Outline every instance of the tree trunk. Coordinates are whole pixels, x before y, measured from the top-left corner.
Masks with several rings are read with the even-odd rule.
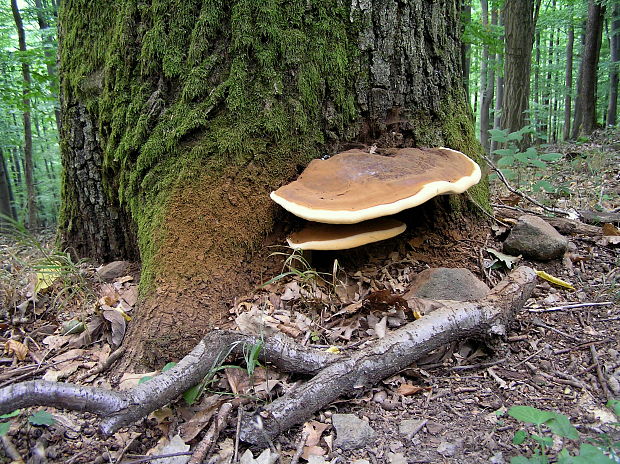
[[[0,232],[2,232],[3,226],[7,223],[6,219],[12,220],[16,219],[13,203],[14,200],[6,163],[2,148],[0,148],[0,216]]]
[[[503,58],[504,58],[502,53],[497,53],[495,59],[497,66],[496,81],[495,102],[493,126],[494,129],[501,129],[501,119],[503,99],[504,83],[503,69],[504,65]],[[498,148],[498,142],[492,140],[490,150],[492,154]],[[503,26],[503,14],[498,11],[498,25]],[[504,39],[503,34],[501,38],[502,44]]]
[[[620,3],[615,2],[613,7],[610,38],[611,67],[609,89],[609,98],[606,121],[608,126],[615,126],[617,119],[617,103],[620,57]]]
[[[42,34],[42,39],[46,64],[46,68],[50,79],[50,90],[55,102],[58,98],[56,85],[57,77],[56,52],[56,42],[50,33],[50,26],[46,16],[46,9],[41,0],[35,0],[37,20]],[[55,103],[54,113],[57,130],[60,129],[60,107]],[[54,12],[58,8],[54,6]]]
[[[580,67],[580,85],[578,88],[579,99],[578,99],[580,118],[575,118],[573,129],[573,137],[575,138],[580,135],[590,135],[596,126],[596,103],[597,69],[599,58],[602,36],[602,28],[605,10],[605,6],[594,0],[589,0],[588,17],[586,28],[586,34],[585,44],[582,55],[582,63]]]
[[[354,2],[350,8],[335,0],[299,2],[208,1],[188,0],[136,4],[127,0],[113,4],[103,1],[66,0],[60,13],[61,141],[64,169],[63,200],[60,225],[65,245],[98,259],[136,257],[135,238],[142,265],[142,294],[146,296],[135,315],[128,334],[132,360],[160,364],[163,356],[183,355],[204,332],[227,321],[232,300],[268,278],[271,271],[260,258],[279,235],[272,233],[290,218],[269,199],[269,191],[294,178],[312,158],[346,149],[352,142],[385,146],[448,146],[477,157],[480,152],[462,82],[459,9],[455,1],[390,0],[374,5]],[[485,186],[471,193],[484,205],[486,199]],[[437,202],[447,211],[449,202],[442,199]]]
[[[564,124],[562,136],[565,141],[569,139],[570,135],[571,119],[572,90],[573,76],[573,59],[574,37],[574,27],[571,21],[567,34],[566,55],[565,89],[564,102]]]
[[[22,100],[23,108],[24,148],[24,170],[27,193],[28,223],[28,227],[33,230],[38,227],[36,197],[33,172],[34,171],[33,160],[31,115],[29,91],[30,93],[31,81],[30,68],[25,55],[26,51],[26,43],[25,32],[20,12],[17,4],[17,0],[11,0],[11,7],[18,35],[19,49],[22,54],[21,59],[21,63],[23,82],[23,96]]]
[[[480,70],[480,118],[479,139],[486,153],[488,153],[490,148],[489,137],[489,126],[490,106],[491,102],[489,98],[491,95],[490,91],[494,84],[491,75],[492,65],[489,67],[489,46],[485,44],[482,50],[482,54]],[[480,0],[481,10],[482,28],[489,29],[488,0]]]
[[[469,84],[471,60],[471,46],[469,42],[461,41],[461,56],[464,88],[469,102],[470,87]],[[461,31],[462,33],[466,25],[471,22],[471,0],[463,0],[461,6],[461,12],[462,24]]]
[[[530,85],[531,56],[534,30],[537,16],[541,1],[523,0],[513,0],[505,3],[503,15],[505,30],[505,46],[506,52],[504,68],[504,75],[505,83],[504,87],[502,120],[501,125],[503,129],[507,129],[511,132],[517,131],[526,125],[525,113],[528,108],[528,104]]]

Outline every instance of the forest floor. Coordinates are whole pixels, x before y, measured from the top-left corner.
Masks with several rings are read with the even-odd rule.
[[[571,244],[565,258],[545,263],[523,260],[519,262],[573,284],[573,291],[541,279],[501,344],[489,347],[476,340],[464,340],[432,353],[409,368],[354,397],[343,398],[318,413],[303,427],[310,434],[303,455],[317,454],[310,462],[431,463],[506,463],[518,455],[531,457],[536,443],[531,439],[515,445],[512,438],[520,430],[536,434],[542,431],[516,420],[506,412],[518,404],[565,415],[579,432],[579,439],[563,439],[555,434],[549,452],[553,463],[564,446],[574,455],[582,443],[598,443],[604,447],[620,439],[620,426],[606,403],[620,393],[620,263],[618,242],[608,228],[606,233],[568,235]],[[0,387],[31,379],[61,380],[118,389],[134,386],[147,374],[125,374],[119,386],[100,368],[121,343],[137,297],[138,271],[130,266],[111,282],[103,283],[89,263],[72,264],[66,256],[51,251],[52,233],[34,240],[24,234],[19,240],[0,238],[0,306],[0,340],[5,350],[0,362]],[[387,289],[391,295],[403,293],[416,273],[428,267],[466,267],[492,288],[508,271],[488,249],[500,251],[507,228],[496,221],[465,224],[442,233],[412,229],[405,238],[371,247],[369,260],[355,268],[343,258],[340,269],[325,279],[337,284],[312,285],[313,272],[298,260],[296,278],[280,278],[252,295],[240,296],[231,307],[231,321],[244,328],[258,316],[273,330],[281,331],[307,345],[355,349],[407,322],[407,315],[392,306],[362,304],[364,295]],[[243,395],[277,394],[299,379],[258,368],[250,380],[246,369],[223,369],[201,399],[189,407],[182,400],[107,438],[97,434],[99,419],[91,414],[37,407],[0,420],[5,423],[0,462],[12,462],[7,453],[11,445],[27,462],[72,463],[183,463],[203,434],[215,409],[233,393]],[[551,206],[567,210],[617,210],[620,206],[620,134],[607,132],[582,143],[548,148],[563,153],[565,158],[550,164],[543,174],[521,170],[519,182],[524,191]],[[353,414],[375,430],[361,449],[343,451],[333,446],[336,435],[332,422],[335,414]],[[235,451],[235,423],[231,423],[221,434],[212,462],[229,462]],[[289,463],[300,441],[301,425],[280,436],[274,445],[281,451],[281,462]],[[498,183],[494,185],[494,203],[542,212]],[[529,186],[542,178],[561,188],[557,194],[533,193]],[[501,220],[510,209],[496,207],[496,217]],[[155,460],[157,456],[177,453],[186,455]],[[237,456],[247,449],[241,444]]]

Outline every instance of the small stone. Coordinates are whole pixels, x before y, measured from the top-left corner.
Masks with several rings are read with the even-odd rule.
[[[425,421],[421,420],[411,420],[407,419],[409,420],[404,420],[400,423],[399,428],[399,434],[408,440],[412,439],[416,433],[418,433],[420,429],[420,425]]]
[[[387,400],[381,403],[381,408],[387,411],[392,411],[397,409],[399,405],[400,404],[396,401],[387,401]]]
[[[529,258],[542,261],[548,261],[557,258],[561,258],[564,254],[567,248],[568,240],[564,237],[554,228],[540,217],[532,215],[524,215],[519,218],[517,223],[512,229],[505,241],[503,245],[504,252],[514,255],[522,255]]]
[[[489,459],[489,463],[492,464],[505,464],[505,460],[504,459],[503,454],[501,451],[496,453]]]
[[[101,267],[97,270],[97,274],[102,280],[107,281],[112,281],[117,278],[125,275],[129,269],[130,263],[126,261],[114,261]]]
[[[472,272],[467,269],[461,268],[431,268],[423,271],[415,276],[409,289],[403,297],[407,300],[414,298],[443,299],[461,301],[470,301],[484,298],[490,290],[488,286],[478,279]]]
[[[619,380],[615,377],[611,376],[610,378],[609,376],[608,382],[607,382],[611,391],[612,391],[615,396],[620,396],[620,384]]]
[[[387,454],[387,460],[389,464],[407,464],[407,461],[408,462],[403,453],[393,453],[391,452]]]
[[[458,450],[458,446],[454,443],[444,441],[442,442],[441,442],[437,448],[437,452],[442,455],[446,457],[454,456]]]
[[[376,403],[383,403],[387,398],[387,392],[384,390],[380,390],[373,395],[373,401]]]
[[[373,441],[376,434],[370,425],[353,414],[334,414],[332,418],[332,422],[336,431],[336,438],[334,443],[335,447],[344,450],[349,450],[365,448],[369,447],[369,442]]]
[[[358,459],[353,461],[352,460],[351,464],[370,464],[370,462],[368,460],[364,459]]]

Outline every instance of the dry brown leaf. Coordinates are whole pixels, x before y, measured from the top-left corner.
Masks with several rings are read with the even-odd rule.
[[[397,393],[403,396],[410,396],[422,392],[427,391],[431,391],[431,387],[423,387],[414,385],[407,383],[403,383],[397,388]]]
[[[123,339],[125,334],[126,328],[126,321],[123,315],[119,312],[113,309],[107,309],[102,312],[103,318],[110,322],[111,328],[111,336],[112,346],[115,348],[121,345]]]
[[[25,360],[27,356],[29,351],[27,346],[20,342],[16,340],[10,340],[6,341],[4,350],[9,356],[16,355],[17,359],[21,361]]]
[[[234,395],[241,394],[246,394],[250,387],[250,380],[247,372],[239,368],[226,368],[225,370],[226,378],[230,387]]]
[[[306,460],[309,460],[310,456],[322,456],[326,454],[326,450],[318,446],[305,446],[304,449],[303,453],[301,457]]]
[[[186,422],[179,426],[179,433],[184,442],[188,442],[196,437],[208,424],[213,415],[225,401],[220,395],[211,395],[203,400],[200,405],[200,410]]]
[[[604,236],[620,236],[620,230],[610,223],[604,223],[602,227],[602,231]]]
[[[135,306],[138,299],[138,285],[132,285],[127,288],[121,291],[120,297],[131,307]]]
[[[306,441],[306,446],[314,446],[318,444],[324,431],[330,426],[327,424],[316,421],[313,420],[305,423],[303,427],[303,431],[308,431],[308,437]]]

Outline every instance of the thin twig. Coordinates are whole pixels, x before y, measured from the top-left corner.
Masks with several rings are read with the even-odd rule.
[[[548,212],[570,216],[571,214],[567,211],[561,209],[555,208],[551,208],[544,205],[528,195],[511,186],[506,178],[499,168],[497,168],[491,160],[487,156],[483,155],[482,156],[485,160],[489,166],[498,176],[501,181],[502,181],[509,191],[521,197]]]
[[[79,382],[84,380],[88,377],[94,376],[99,374],[105,371],[110,368],[112,364],[122,356],[126,352],[126,347],[121,346],[109,355],[107,359],[103,362],[97,364],[93,369],[86,372],[80,375],[77,380]]]
[[[303,430],[299,441],[297,445],[295,453],[292,458],[290,464],[296,464],[298,463],[300,458],[303,453],[305,445],[307,441],[309,435],[309,431],[307,430]]]
[[[239,449],[240,435],[241,422],[243,414],[244,409],[242,404],[240,404],[237,410],[238,413],[237,418],[236,430],[235,439],[235,446],[233,460],[232,462],[235,464],[238,462]]]
[[[557,311],[572,310],[580,308],[587,307],[604,306],[613,305],[613,302],[600,302],[598,303],[582,303],[570,304],[545,308],[536,309],[532,308],[528,309],[528,312],[536,313],[551,312]]]
[[[8,435],[6,434],[1,436],[2,443],[6,452],[7,456],[11,459],[13,463],[18,464],[23,464],[24,460]]]
[[[130,461],[123,463],[124,464],[137,464],[159,460],[167,458],[182,456],[188,456],[192,454],[191,452],[180,452],[174,453],[164,454],[152,456],[147,456]]]
[[[232,409],[232,404],[228,402],[222,405],[219,410],[210,427],[204,437],[196,447],[191,457],[188,462],[188,464],[200,464],[205,458],[215,442],[217,441],[220,433],[227,424],[228,417]]]
[[[572,351],[576,351],[582,349],[598,344],[610,342],[616,340],[613,338],[606,338],[606,339],[583,343],[577,346],[569,348],[554,351],[553,354],[555,355],[564,354]]]
[[[602,371],[597,351],[593,345],[590,346],[590,351],[593,362],[596,366],[596,371],[598,380],[604,395],[607,400],[609,401],[613,399],[613,395],[611,395],[607,387],[607,383]]]

